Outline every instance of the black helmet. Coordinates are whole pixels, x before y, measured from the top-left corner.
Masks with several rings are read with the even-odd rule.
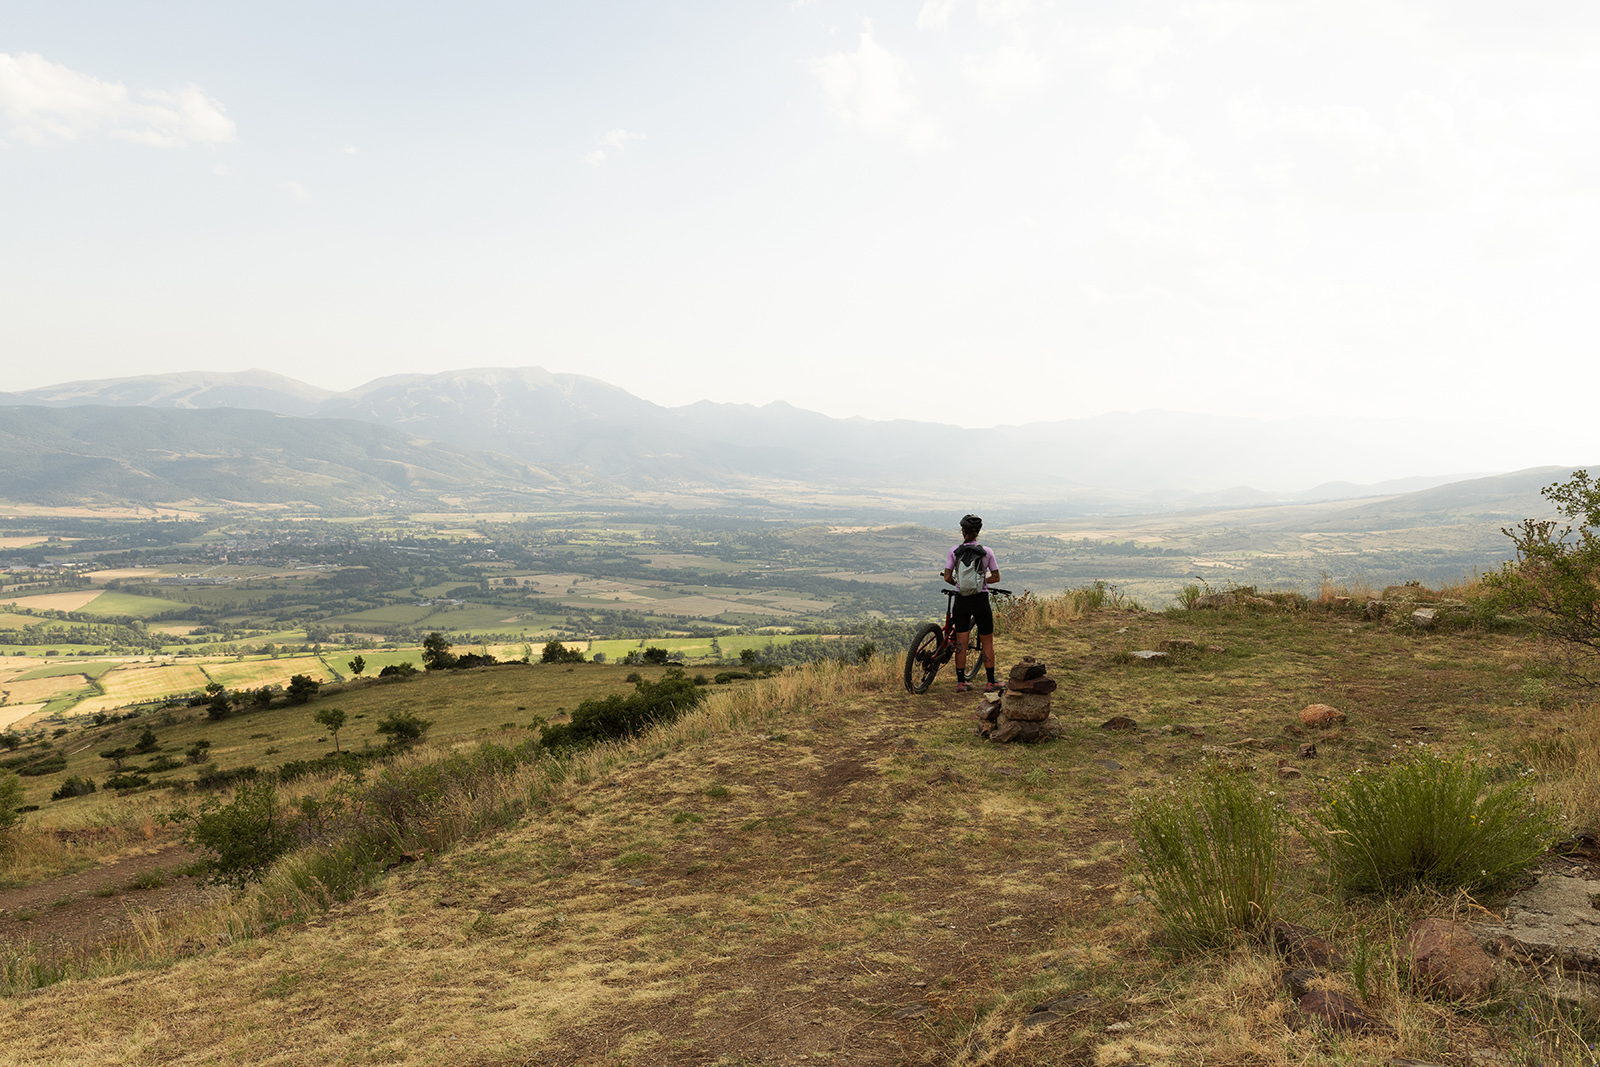
[[[969,537],[974,536],[981,531],[983,524],[983,520],[978,515],[968,513],[960,521],[960,527],[964,535]]]

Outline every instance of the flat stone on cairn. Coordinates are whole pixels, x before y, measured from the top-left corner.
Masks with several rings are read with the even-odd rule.
[[[995,742],[1019,741],[1032,742],[1059,737],[1062,732],[1061,724],[1051,711],[1051,694],[1057,687],[1056,681],[1048,677],[1045,664],[1030,657],[1025,657],[1011,668],[1006,688],[999,701],[987,699],[979,710],[979,732]]]

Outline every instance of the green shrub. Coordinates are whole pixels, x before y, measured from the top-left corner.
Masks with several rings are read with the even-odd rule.
[[[277,810],[275,788],[270,780],[242,783],[231,803],[223,805],[213,799],[207,801],[197,813],[179,812],[173,815],[175,821],[187,823],[184,838],[190,846],[208,853],[195,867],[205,881],[242,888],[249,882],[260,880],[273,863],[293,845],[293,836],[288,822]]]
[[[19,809],[23,800],[23,788],[19,776],[7,772],[0,772],[0,831],[8,829],[20,819]]]
[[[1280,888],[1279,873],[1283,860],[1285,836],[1282,820],[1272,799],[1240,773],[1215,767],[1164,793],[1147,799],[1134,813],[1133,830],[1138,849],[1136,864],[1175,945],[1188,951],[1225,945],[1239,934],[1257,932],[1272,920]]]
[[[1397,893],[1420,883],[1445,890],[1482,888],[1501,883],[1536,864],[1555,837],[1557,825],[1553,812],[1535,798],[1521,779],[1490,787],[1488,770],[1470,756],[1445,757],[1420,749],[1383,769],[1357,771],[1324,793],[1321,805],[1311,812],[1311,822],[1301,827],[1311,844],[1328,863],[1334,882],[1348,893]]]
[[[67,764],[65,755],[61,753],[53,753],[34,762],[23,765],[16,769],[19,775],[27,777],[36,777],[51,774],[65,769]]]
[[[96,786],[94,781],[88,778],[74,775],[65,779],[55,792],[51,794],[51,800],[59,800],[96,793]]]
[[[573,713],[569,723],[543,727],[540,742],[548,748],[575,748],[635,735],[655,723],[673,721],[703,698],[701,692],[681,668],[671,668],[654,684],[641,677],[635,683],[635,692],[626,696],[615,695],[602,699],[584,700]]]
[[[145,775],[123,771],[107,778],[104,783],[105,788],[122,791],[139,789],[149,786],[151,780]]]
[[[432,725],[432,721],[419,718],[408,712],[395,712],[380,721],[376,727],[376,732],[390,736],[392,744],[399,745],[420,740]]]

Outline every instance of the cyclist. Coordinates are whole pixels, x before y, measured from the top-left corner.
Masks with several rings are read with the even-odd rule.
[[[954,597],[954,620],[957,646],[955,656],[957,671],[957,692],[969,691],[977,672],[975,667],[970,678],[966,672],[968,635],[973,623],[977,623],[983,664],[986,674],[985,691],[999,691],[1005,687],[996,681],[993,636],[994,625],[988,592],[989,585],[999,581],[1000,575],[994,553],[976,542],[982,527],[982,518],[969,513],[960,520],[963,542],[948,551],[943,577],[947,584],[961,586],[956,577],[964,556],[976,559],[976,551],[982,551],[982,573],[978,592]]]

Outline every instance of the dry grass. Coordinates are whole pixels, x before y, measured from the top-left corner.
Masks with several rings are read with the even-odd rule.
[[[1543,714],[1537,733],[1519,748],[1518,755],[1537,771],[1541,780],[1540,795],[1559,807],[1572,831],[1600,831],[1600,706],[1579,703],[1552,714]]]
[[[1600,728],[1579,735],[1593,708],[1558,709],[1567,734],[1521,728],[1522,639],[1502,634],[1411,636],[1321,613],[1096,613],[1068,601],[1008,628],[1002,658],[1033,654],[1052,664],[1066,736],[1048,747],[989,746],[972,737],[968,703],[942,678],[927,698],[904,694],[895,653],[856,669],[825,663],[736,690],[717,690],[684,719],[630,742],[585,751],[566,765],[536,763],[445,798],[431,815],[432,854],[396,870],[376,889],[329,911],[313,853],[291,856],[263,885],[206,912],[141,920],[138,941],[105,958],[95,976],[0,1003],[8,1054],[20,1061],[80,1064],[197,1062],[682,1064],[814,1061],[873,1065],[1360,1064],[1403,1058],[1466,1063],[1470,1049],[1520,1049],[1501,1027],[1411,996],[1394,949],[1417,914],[1468,914],[1471,902],[1418,896],[1380,906],[1329,899],[1302,863],[1291,917],[1316,924],[1349,954],[1363,932],[1371,948],[1366,1004],[1396,1034],[1355,1039],[1291,1028],[1278,960],[1253,945],[1185,959],[1171,954],[1123,871],[1128,795],[1229,746],[1294,805],[1306,802],[1318,777],[1376,758],[1422,723],[1436,744],[1514,749],[1518,739],[1567,738],[1528,760],[1575,811],[1595,801],[1575,780],[1600,780]],[[1351,726],[1319,735],[1320,757],[1295,784],[1275,780],[1285,721],[1319,697],[1351,713]],[[1125,663],[1117,648],[1153,648],[1169,635],[1229,649],[1158,667]],[[528,803],[535,814],[508,831],[445,850],[488,809]],[[1046,1027],[1022,1024],[1032,1008],[1070,996],[1084,1005]],[[1134,715],[1143,729],[1111,735],[1097,724],[1116,712]],[[341,784],[311,781],[295,788],[329,797]],[[444,755],[440,745],[406,756],[408,766]],[[1349,969],[1325,980],[1354,995]],[[1161,726],[1201,724],[1205,738]]]
[[[1371,582],[1363,578],[1349,578],[1336,581],[1325,573],[1319,582],[1318,591],[1314,600],[1319,605],[1328,606],[1343,598],[1358,602],[1362,602],[1378,598],[1378,591]]]
[[[88,685],[90,680],[86,675],[74,674],[5,683],[0,691],[4,704],[22,704],[47,702],[57,696]]]
[[[36,611],[45,610],[76,611],[83,608],[102,594],[103,590],[97,589],[90,589],[67,592],[27,595],[20,597],[0,599],[0,603],[26,608]]]

